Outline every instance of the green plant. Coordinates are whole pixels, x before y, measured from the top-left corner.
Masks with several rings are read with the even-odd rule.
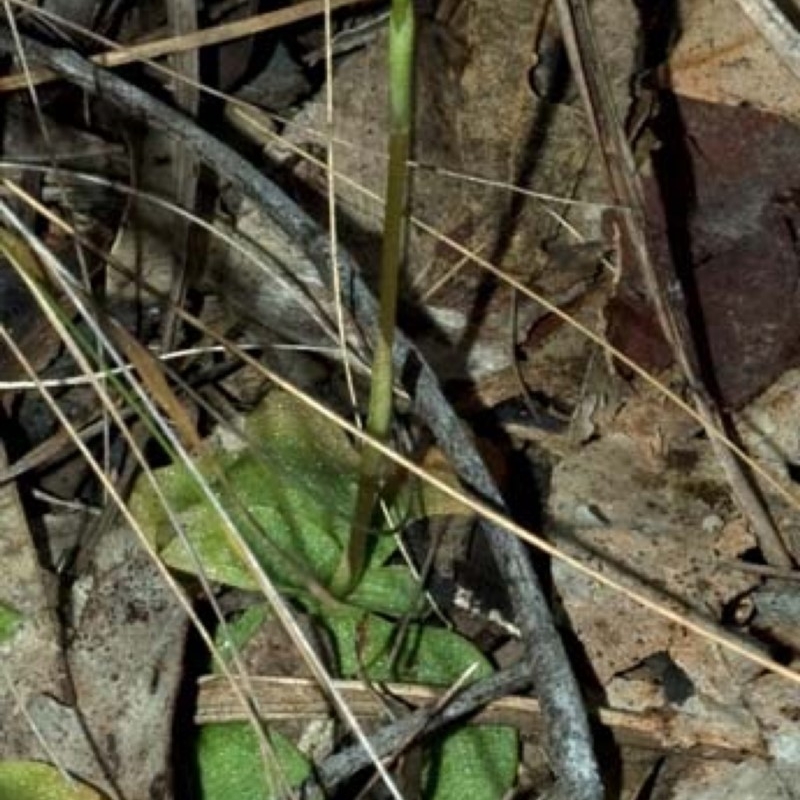
[[[201,469],[213,459],[208,478],[268,575],[327,630],[334,644],[337,673],[347,678],[369,677],[373,681],[398,680],[440,686],[450,685],[475,663],[474,677],[482,677],[492,670],[475,646],[455,633],[425,623],[417,585],[407,567],[389,563],[397,547],[388,531],[372,540],[361,577],[346,599],[327,603],[309,586],[329,586],[347,543],[358,478],[358,455],[342,432],[324,422],[300,402],[278,391],[272,392],[246,422],[245,434],[251,446],[236,453],[208,453],[197,462]],[[499,798],[513,781],[516,765],[516,733],[508,728],[465,728],[440,739],[428,752],[424,775],[425,797],[438,800],[464,795],[463,775],[469,775],[469,793],[477,800]],[[157,471],[156,478],[210,580],[251,590],[257,587],[208,500],[184,467],[176,465]],[[231,765],[249,753],[257,760],[257,744],[253,732],[225,725],[232,738],[204,731],[201,737],[201,771],[206,777],[205,800],[224,797],[224,773],[238,773]],[[142,481],[131,498],[131,508],[169,566],[184,572],[196,572],[196,562],[152,492]],[[393,512],[402,517],[453,511],[452,506],[434,493],[420,494],[406,484],[397,493]],[[303,776],[298,753],[282,739],[275,748],[290,780]],[[242,796],[265,798],[273,796],[258,770],[251,770],[252,785]],[[395,657],[391,656],[399,628],[395,621],[408,615],[413,619]],[[456,767],[465,750],[482,753],[471,758],[472,770],[466,773]],[[243,621],[238,629],[240,644],[254,628]]]

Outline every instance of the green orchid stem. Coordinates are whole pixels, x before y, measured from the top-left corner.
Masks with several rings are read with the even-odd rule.
[[[396,322],[400,275],[405,256],[408,185],[408,160],[410,152],[410,136],[413,113],[414,21],[413,0],[393,0],[390,18],[389,51],[389,156],[379,293],[379,322],[374,351],[366,432],[385,443],[391,430],[393,375],[392,354]],[[364,571],[369,533],[381,491],[384,457],[375,449],[365,445],[361,455],[357,496],[349,539],[332,584],[333,593],[344,597],[356,586]]]

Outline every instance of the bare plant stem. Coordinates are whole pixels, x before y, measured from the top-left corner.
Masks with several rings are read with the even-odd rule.
[[[413,114],[414,12],[413,0],[393,0],[390,21],[389,50],[389,159],[380,276],[378,328],[374,350],[366,431],[381,442],[387,441],[391,429],[393,390],[393,354],[400,276],[405,257],[407,227],[408,167],[411,125]],[[375,448],[364,447],[361,456],[357,494],[349,539],[332,584],[334,594],[345,595],[353,589],[362,575],[365,563],[369,530],[380,496],[384,458]]]

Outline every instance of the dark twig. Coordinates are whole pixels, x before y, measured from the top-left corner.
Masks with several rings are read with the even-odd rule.
[[[525,647],[525,665],[518,668],[529,673],[540,699],[552,764],[566,795],[573,800],[597,800],[604,795],[581,694],[524,544],[495,525],[484,522],[483,530],[506,584]],[[144,116],[157,128],[176,137],[253,202],[303,248],[325,282],[329,280],[330,251],[328,236],[291,198],[237,153],[198,127],[193,121],[124,80],[96,66],[73,51],[49,48],[31,39],[24,40],[28,54],[89,93],[118,107],[124,114]],[[505,509],[501,494],[467,431],[444,396],[435,373],[408,338],[398,330],[394,352],[395,368],[416,403],[416,408],[467,487],[501,509]],[[353,257],[341,247],[336,256],[341,269],[343,290],[356,318],[366,329],[373,329],[377,315],[376,302],[362,279]],[[0,51],[14,49],[7,32],[0,30]]]

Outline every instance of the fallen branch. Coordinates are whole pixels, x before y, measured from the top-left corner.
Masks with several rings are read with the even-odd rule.
[[[492,523],[482,522],[482,528],[507,587],[524,645],[525,661],[518,669],[530,675],[540,700],[550,758],[564,792],[571,800],[601,800],[603,791],[582,696],[524,544]],[[90,94],[117,106],[124,114],[144,116],[155,127],[180,139],[184,144],[246,196],[303,248],[325,282],[330,281],[331,254],[327,234],[282,190],[236,152],[198,127],[193,121],[123,79],[98,67],[73,51],[48,47],[25,37],[26,52]],[[443,394],[436,375],[415,346],[398,329],[394,349],[395,368],[415,402],[418,414],[427,424],[466,486],[485,500],[504,510],[502,496],[468,433]],[[376,301],[362,279],[355,261],[345,249],[339,248],[336,255],[341,269],[343,292],[356,318],[366,329],[373,329],[377,316]],[[7,31],[0,31],[0,49],[13,54],[15,45]]]

